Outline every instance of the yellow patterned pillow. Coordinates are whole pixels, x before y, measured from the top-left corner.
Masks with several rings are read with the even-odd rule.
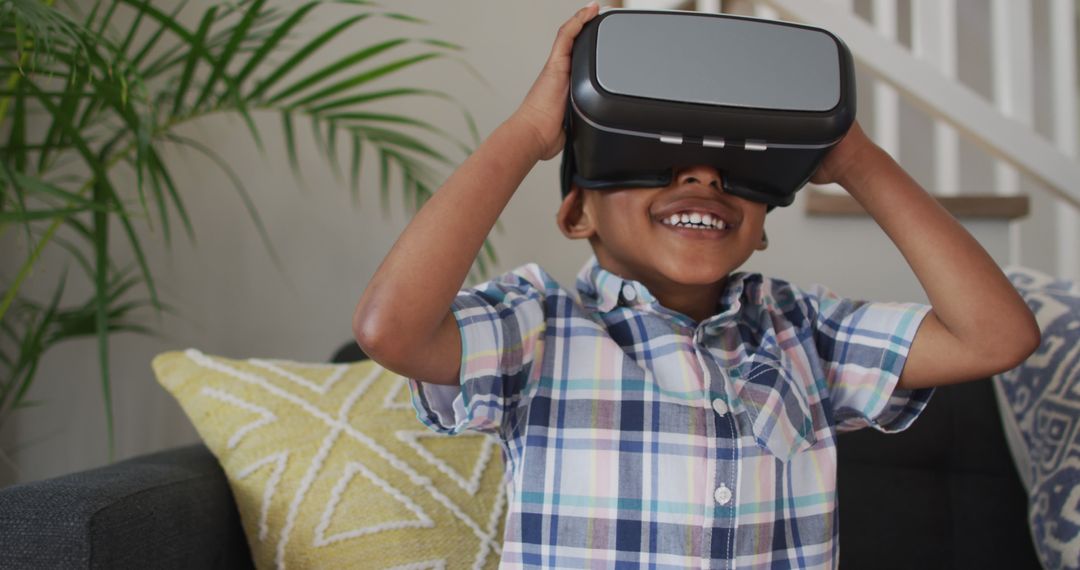
[[[445,569],[492,568],[498,566],[504,509],[503,463],[497,440],[482,434],[446,436],[430,431],[417,420],[405,379],[369,361],[347,365],[320,364],[258,359],[236,360],[213,356],[193,350],[158,354],[152,365],[159,382],[177,399],[209,448],[217,458],[229,480],[257,568],[356,568]]]

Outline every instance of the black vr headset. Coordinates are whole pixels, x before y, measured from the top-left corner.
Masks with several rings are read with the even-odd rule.
[[[612,10],[597,16],[585,26],[573,45],[570,91],[565,115],[566,145],[562,156],[561,183],[564,197],[573,183],[587,190],[669,186],[675,169],[696,164],[712,165],[721,175],[725,193],[767,204],[770,208],[792,204],[795,192],[807,183],[826,154],[847,132],[855,118],[855,82],[851,54],[843,42],[828,31],[814,27],[734,16],[671,11]]]

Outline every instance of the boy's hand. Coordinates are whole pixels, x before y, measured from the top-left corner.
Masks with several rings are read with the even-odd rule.
[[[815,183],[839,183],[867,212],[894,243],[924,289],[932,308],[920,325],[910,347],[906,362],[896,385],[897,389],[917,389],[989,377],[1019,365],[1037,349],[1041,341],[1040,331],[1031,311],[993,259],[953,216],[929,194],[884,150],[870,140],[856,121],[840,142],[828,153],[811,179]]]
[[[852,170],[861,162],[856,157],[865,149],[877,146],[864,132],[855,120],[849,130],[837,145],[828,152],[810,181],[816,184],[840,183],[843,187]]]
[[[548,61],[518,111],[496,128],[463,162],[414,216],[364,289],[353,315],[353,331],[358,345],[378,364],[403,376],[426,382],[455,385],[460,381],[462,349],[461,334],[451,306],[488,234],[519,185],[540,159],[550,159],[562,150],[564,138],[562,128],[568,92],[572,44],[584,25],[598,13],[598,6],[590,3],[560,28]]]
[[[597,15],[600,7],[594,2],[590,2],[559,28],[552,50],[544,67],[519,108],[509,120],[523,125],[533,131],[540,160],[550,160],[563,149],[565,135],[563,129],[563,122],[569,88],[569,78],[571,67],[571,52],[574,40],[587,22]]]

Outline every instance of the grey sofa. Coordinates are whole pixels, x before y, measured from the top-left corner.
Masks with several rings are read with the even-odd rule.
[[[254,567],[227,480],[215,458],[203,444],[197,444],[137,457],[96,469],[0,489],[0,569],[241,569]]]
[[[1039,568],[1026,521],[1027,497],[1009,455],[989,380],[939,388],[921,417],[905,433],[886,435],[866,429],[839,437],[840,564],[844,569]],[[198,444],[141,456],[101,468],[0,489],[0,569],[88,568],[133,569],[244,569],[253,565],[226,477],[206,446]],[[334,361],[356,360],[355,352],[345,349],[334,356]]]

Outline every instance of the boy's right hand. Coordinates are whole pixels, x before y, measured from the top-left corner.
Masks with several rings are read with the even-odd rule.
[[[558,154],[563,145],[562,125],[568,89],[572,43],[584,25],[599,12],[596,4],[584,7],[560,29],[548,61],[520,108],[497,128],[464,161],[414,216],[364,289],[353,315],[353,330],[358,345],[377,363],[403,376],[431,383],[457,385],[460,380],[463,346],[460,331],[451,306],[488,234],[521,182],[541,158],[546,160]]]
[[[563,123],[569,89],[569,79],[571,67],[571,50],[575,39],[585,24],[599,13],[599,5],[591,1],[560,27],[547,62],[522,103],[511,119],[530,129],[534,134],[537,149],[541,160],[551,159],[563,149],[565,138]]]

